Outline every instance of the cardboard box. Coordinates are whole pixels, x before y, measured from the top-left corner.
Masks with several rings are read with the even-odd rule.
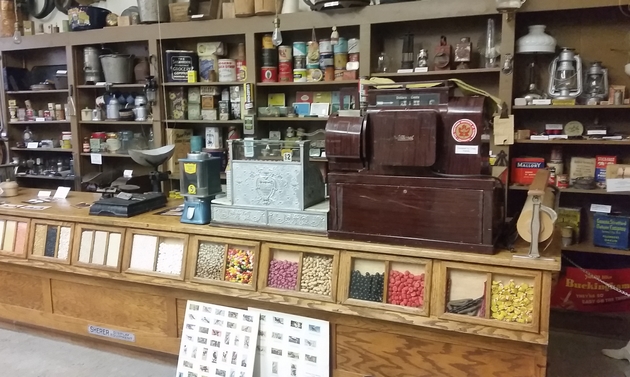
[[[284,93],[269,93],[268,96],[268,102],[267,106],[275,106],[282,107],[286,106],[286,98]]]
[[[201,86],[200,89],[200,95],[203,96],[219,96],[221,95],[221,91],[219,87],[215,86]]]
[[[189,105],[190,104],[199,104],[201,100],[200,93],[200,88],[198,87],[192,87],[188,88],[188,96],[187,96]]]
[[[313,95],[313,103],[332,103],[332,92],[314,92]]]
[[[218,107],[218,97],[216,96],[202,96],[201,99],[201,108],[202,110],[215,109]]]
[[[202,108],[201,113],[202,120],[209,121],[214,121],[218,120],[218,109],[203,109]]]
[[[581,233],[581,219],[582,207],[559,207],[557,210],[558,218],[556,222],[556,227],[561,228],[567,226],[573,227],[574,241],[575,243],[579,243],[581,239],[580,237]]]
[[[595,169],[596,159],[594,158],[572,157],[570,161],[570,170],[569,175],[570,181],[570,185],[573,185],[576,179],[584,177],[591,178],[595,178]]]
[[[545,159],[543,158],[525,157],[527,158],[513,158],[512,162],[511,183],[519,185],[530,185],[533,181],[536,174],[539,169],[543,169],[545,166]]]
[[[171,144],[175,145],[173,156],[166,163],[167,169],[174,175],[179,176],[180,172],[179,159],[185,158],[190,150],[190,140],[193,133],[191,129],[187,129],[165,128],[166,143],[167,145]]]
[[[599,213],[594,213],[593,245],[597,246],[616,249],[627,250],[629,249],[630,217],[626,216],[618,216]]]
[[[170,119],[178,120],[182,120],[186,119],[187,107],[186,89],[182,88],[170,89],[168,93],[169,104],[168,111]]]
[[[201,120],[201,105],[198,103],[188,104],[188,120]]]
[[[606,186],[607,192],[621,192],[630,191],[630,165],[624,164],[611,164],[607,165],[606,172]]]
[[[219,101],[219,120],[229,120],[230,118],[230,105],[229,101]]]
[[[617,156],[596,156],[595,182],[597,182],[597,186],[601,188],[606,188],[606,175],[607,165],[617,164]]]
[[[305,103],[309,103],[309,104],[313,102],[313,92],[305,92],[300,91],[296,92],[296,101],[294,102]]]

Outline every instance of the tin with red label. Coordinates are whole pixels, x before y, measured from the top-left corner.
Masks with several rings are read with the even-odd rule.
[[[44,110],[43,113],[44,117],[46,121],[51,121],[52,119],[52,115],[50,110]]]
[[[521,185],[530,185],[533,181],[536,174],[538,170],[545,168],[545,158],[538,158],[525,157],[521,158],[512,158],[511,183]]]
[[[279,73],[278,74],[278,81],[281,82],[293,82],[293,72],[287,72],[289,73],[281,72]]]
[[[326,68],[324,71],[324,81],[334,81],[334,77],[335,71],[334,67],[326,67]]]
[[[292,54],[292,47],[290,46],[279,46],[278,49],[278,54],[279,62],[287,62],[291,63],[293,55]]]
[[[279,74],[288,73],[292,73],[293,70],[291,62],[280,62],[278,66],[278,72]]]
[[[277,82],[277,67],[262,67],[261,70],[261,81],[264,82]]]
[[[556,186],[561,189],[570,187],[569,186],[569,175],[567,174],[560,174],[556,176]]]
[[[245,60],[236,59],[236,66],[237,80],[240,81],[245,81],[247,77],[247,71],[246,64]]]

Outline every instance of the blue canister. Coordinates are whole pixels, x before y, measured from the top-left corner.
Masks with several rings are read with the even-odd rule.
[[[337,43],[338,44],[333,45],[333,50],[334,54],[344,53],[348,53],[348,42],[346,38],[340,37]]]
[[[293,56],[296,57],[306,56],[307,49],[306,42],[294,42],[293,45]]]
[[[320,67],[321,70],[325,70],[328,67],[330,67],[334,65],[333,55],[332,53],[330,54],[321,54],[319,63]]]
[[[202,151],[202,147],[203,141],[202,137],[197,135],[192,135],[190,141],[191,152],[200,152]]]

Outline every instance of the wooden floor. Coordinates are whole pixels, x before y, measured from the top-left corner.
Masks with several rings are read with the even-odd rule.
[[[91,377],[169,377],[175,374],[176,358],[169,355],[149,354],[90,340],[0,322],[0,367],[3,376],[38,377],[69,377],[89,375]],[[630,377],[630,363],[624,360],[613,360],[601,355],[601,348],[620,348],[627,342],[622,340],[556,331],[552,331],[550,336],[548,377]]]

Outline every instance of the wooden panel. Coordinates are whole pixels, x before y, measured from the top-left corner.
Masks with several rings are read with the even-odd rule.
[[[11,305],[19,306],[30,309],[43,310],[45,297],[43,297],[43,279],[38,277],[24,274],[2,271],[0,271],[0,303]]]
[[[177,337],[181,339],[182,329],[183,327],[186,308],[187,302],[188,300],[181,299],[177,299],[176,301],[177,313]]]
[[[167,305],[167,299],[163,297],[152,295],[89,285],[68,282],[52,279],[53,314],[100,322],[137,330],[154,332],[168,335],[168,322],[166,317]]]
[[[521,377],[530,377],[534,375],[536,364],[533,357],[483,349],[472,346],[454,344],[433,340],[425,340],[415,337],[379,332],[368,329],[336,325],[336,368],[346,371],[376,377],[476,377],[500,376]]]

